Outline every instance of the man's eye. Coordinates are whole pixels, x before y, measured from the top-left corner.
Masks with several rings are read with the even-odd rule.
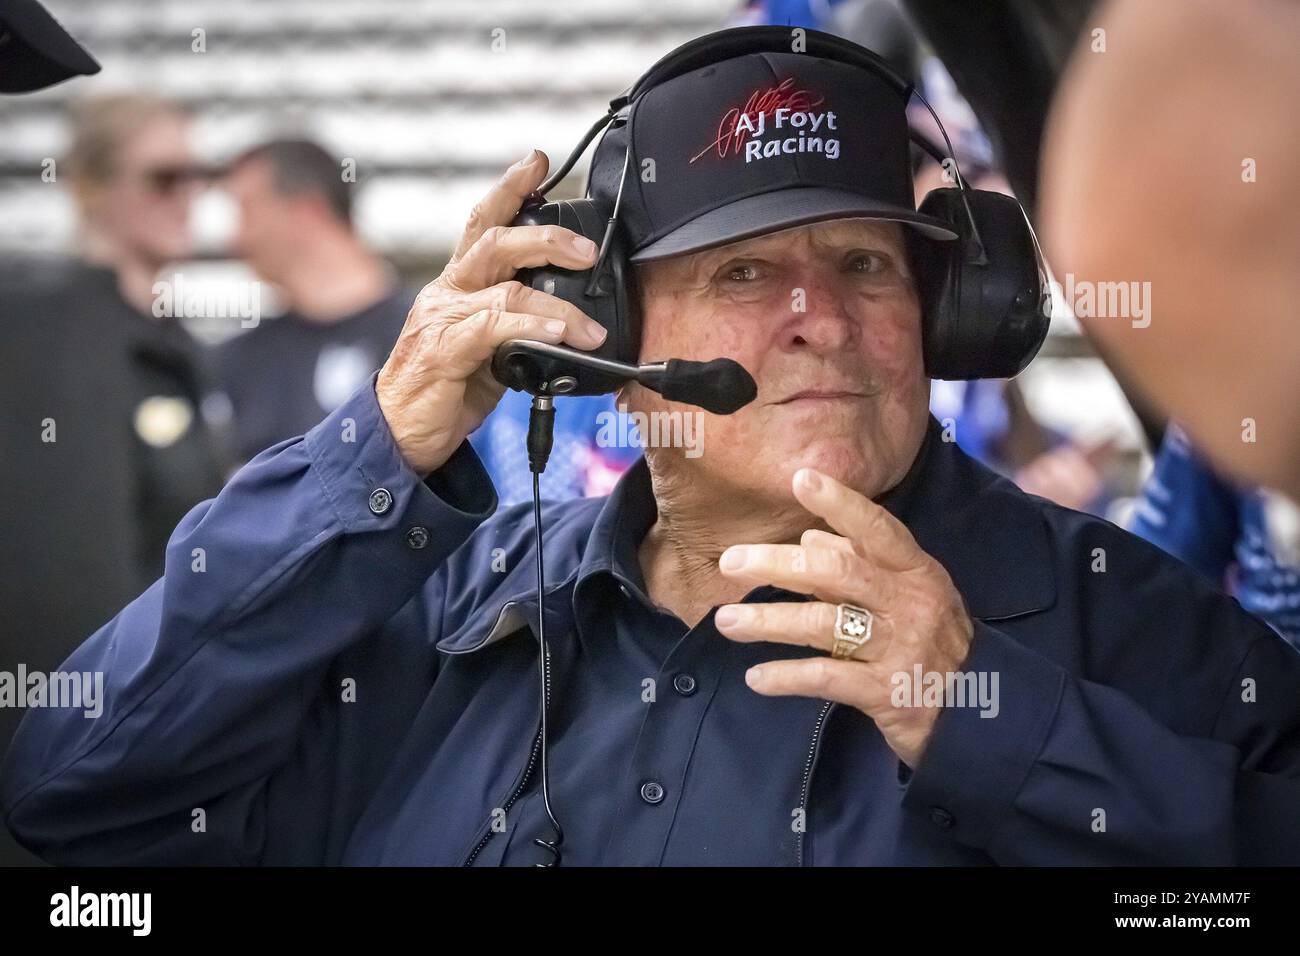
[[[727,268],[725,272],[726,278],[730,281],[745,282],[752,281],[758,277],[758,270],[753,264],[736,264]]]
[[[852,273],[863,274],[874,274],[884,271],[888,266],[888,260],[883,256],[872,253],[853,253],[846,261],[846,269]]]

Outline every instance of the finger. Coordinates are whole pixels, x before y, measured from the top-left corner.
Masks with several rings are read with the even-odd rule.
[[[813,514],[823,519],[833,529],[852,541],[865,558],[894,569],[906,569],[925,563],[927,556],[919,547],[906,527],[884,508],[833,478],[812,468],[801,468],[794,475],[793,488],[796,499]]]
[[[520,269],[550,264],[569,269],[587,269],[595,263],[598,251],[595,242],[559,225],[534,225],[530,226],[495,226],[488,228],[459,260],[449,264],[445,274],[446,280],[456,288],[469,291],[485,288],[510,278]]]
[[[448,327],[445,332],[445,347],[472,369],[488,359],[503,342],[513,339],[527,339],[557,344],[563,340],[569,327],[562,319],[491,309],[484,309]]]
[[[527,157],[508,168],[488,192],[472,209],[452,257],[453,263],[461,258],[490,227],[508,225],[516,217],[524,201],[545,179],[549,166],[549,159],[539,150],[533,149]]]
[[[866,712],[872,712],[880,701],[882,688],[870,665],[859,661],[840,661],[825,657],[771,661],[751,667],[745,674],[746,682],[751,689],[765,696],[797,696],[824,699],[856,707]]]
[[[562,320],[568,326],[563,338],[566,343],[580,348],[589,349],[599,346],[607,336],[607,330],[571,303],[513,280],[508,280],[466,296],[468,310],[495,309],[504,312],[524,313]]]
[[[769,584],[798,593],[815,595],[822,600],[834,603],[846,602],[872,609],[882,609],[888,605],[893,589],[889,572],[872,566],[856,553],[840,548],[805,547],[801,545],[780,545],[758,544],[732,546],[724,551],[719,560],[719,569],[728,578],[755,584]]]
[[[715,627],[728,639],[743,643],[765,642],[804,646],[831,653],[835,642],[835,627],[837,608],[831,603],[815,602],[782,602],[722,605],[715,614]],[[873,636],[853,652],[853,659],[862,661],[878,659],[883,649],[873,628]]]
[[[805,547],[830,547],[848,551],[856,551],[854,544],[848,539],[840,535],[834,534],[817,529],[807,529],[801,537],[800,544]]]
[[[487,229],[460,260],[449,265],[445,276],[455,287],[469,291],[484,288],[509,278],[519,269],[551,264],[570,269],[585,269],[594,264],[598,248],[594,242],[564,227],[553,225],[494,226]]]

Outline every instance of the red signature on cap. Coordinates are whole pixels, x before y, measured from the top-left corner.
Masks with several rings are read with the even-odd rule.
[[[750,135],[750,129],[738,129],[741,118],[748,117],[752,124],[761,113],[771,114],[782,108],[794,111],[805,111],[824,102],[823,96],[815,96],[810,91],[794,88],[794,77],[788,77],[775,87],[752,92],[742,109],[733,107],[724,114],[719,124],[717,138],[688,161],[692,164],[711,149],[715,149],[720,157],[725,157],[729,150],[733,155],[739,154]]]

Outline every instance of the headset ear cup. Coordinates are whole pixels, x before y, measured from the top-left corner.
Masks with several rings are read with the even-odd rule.
[[[951,323],[951,317],[956,311],[954,304],[949,301],[959,287],[959,277],[952,275],[958,259],[955,254],[960,243],[939,241],[927,237],[915,230],[904,227],[904,235],[920,304],[924,362],[927,375],[932,378],[943,378],[934,371],[944,365],[943,356],[944,331]]]
[[[605,342],[588,354],[625,363],[636,363],[639,350],[639,311],[636,307],[635,279],[626,256],[621,230],[616,228],[611,238],[610,247],[597,276],[593,295],[587,295],[592,277],[592,270],[569,270],[550,265],[519,270],[515,278],[524,284],[567,301],[608,330]],[[610,204],[599,199],[583,198],[525,207],[512,225],[558,225],[584,236],[599,246],[603,239],[611,212]],[[614,384],[592,370],[575,368],[563,370],[579,383],[570,394],[599,394],[614,390]]]
[[[926,374],[935,379],[1009,378],[1019,373],[1036,355],[1047,333],[1050,315],[1045,307],[1044,274],[1024,212],[1016,199],[993,191],[968,190],[966,196],[983,245],[985,262],[973,261],[972,251],[976,248],[959,188],[943,188],[928,193],[919,211],[947,221],[961,238],[949,243],[927,241],[918,255],[917,269],[924,313],[923,334]]]
[[[641,338],[639,299],[635,270],[628,258],[625,239],[621,227],[616,225],[610,237],[610,243],[601,272],[598,288],[608,296],[600,321],[610,333],[598,352],[624,364],[638,364]],[[612,209],[592,200],[594,213],[600,220],[600,233],[594,240],[599,247]]]

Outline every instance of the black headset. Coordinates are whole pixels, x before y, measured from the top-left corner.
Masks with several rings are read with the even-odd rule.
[[[927,376],[942,379],[1006,378],[1019,374],[1037,353],[1048,331],[1050,298],[1045,267],[1028,218],[1017,200],[1000,193],[969,188],[952,158],[957,187],[935,189],[926,196],[918,211],[942,221],[959,237],[954,241],[936,241],[903,227],[922,303],[924,360]],[[761,52],[799,52],[872,71],[895,87],[906,100],[916,91],[879,56],[851,41],[815,30],[801,30],[802,50],[794,51],[790,28],[762,26],[728,29],[692,40],[661,58],[627,90],[611,101],[609,109],[588,131],[567,159],[524,205],[514,225],[558,224],[592,240],[599,248],[598,260],[590,270],[567,270],[551,266],[519,271],[517,280],[572,303],[609,331],[604,344],[586,354],[627,364],[639,361],[640,319],[634,273],[618,216],[631,158],[630,128],[614,200],[592,197],[591,176],[584,198],[549,203],[543,197],[568,173],[598,133],[615,131],[634,123],[637,103],[646,91],[677,76],[734,57]],[[545,380],[566,376],[566,394],[603,394],[617,388],[621,380],[588,368],[573,368],[557,358],[542,360]],[[912,140],[948,168],[947,160],[918,135]],[[951,143],[931,105],[916,94],[936,120],[951,155]],[[593,174],[601,158],[604,136],[592,164]]]

